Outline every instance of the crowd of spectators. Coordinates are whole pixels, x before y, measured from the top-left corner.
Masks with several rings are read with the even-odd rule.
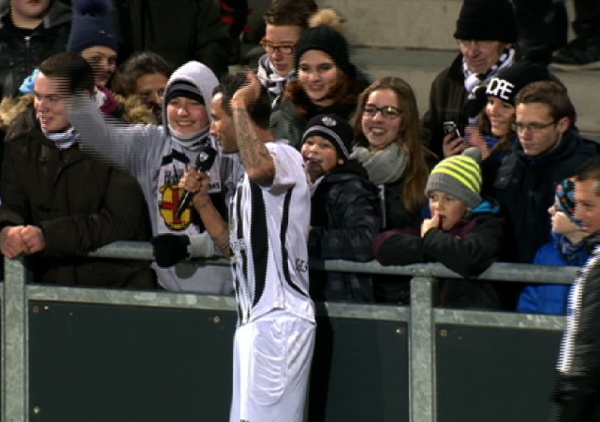
[[[154,290],[236,296],[238,316],[235,338],[232,420],[302,420],[315,338],[315,301],[410,304],[409,282],[403,277],[316,270],[309,261],[336,259],[392,265],[439,262],[459,276],[439,280],[434,305],[439,307],[569,315],[560,363],[556,403],[569,403],[572,385],[583,384],[571,367],[571,355],[578,350],[578,319],[588,325],[591,307],[586,283],[596,282],[597,216],[598,143],[584,138],[577,129],[577,113],[567,90],[552,70],[600,69],[600,2],[575,0],[575,39],[567,44],[564,2],[552,0],[463,0],[453,35],[459,48],[456,56],[432,81],[426,110],[420,115],[414,90],[399,74],[374,79],[353,63],[342,11],[319,7],[314,0],[273,0],[264,15],[264,35],[258,43],[264,51],[253,69],[232,75],[229,66],[242,60],[240,44],[250,10],[247,0],[7,0],[0,2],[0,156],[0,249],[5,259],[23,258],[33,271],[33,282],[57,285]],[[493,282],[479,278],[495,261],[532,264],[586,266],[573,287]],[[117,240],[150,242],[153,261],[99,259],[86,254]],[[229,259],[231,268],[209,264],[215,258]]]
[[[577,130],[575,109],[564,86],[548,66],[585,47],[587,68],[593,68],[599,44],[590,24],[599,13],[584,1],[577,3],[576,30],[583,41],[548,40],[543,46],[525,26],[530,6],[507,0],[464,0],[452,35],[459,45],[457,57],[432,81],[427,108],[420,115],[412,87],[398,74],[375,80],[352,62],[342,11],[318,7],[314,0],[274,0],[264,15],[263,55],[256,62],[255,75],[271,99],[270,130],[302,154],[312,195],[309,257],[318,259],[377,260],[384,265],[439,261],[466,278],[445,283],[439,306],[515,309],[519,292],[480,281],[476,277],[494,262],[544,263],[540,255],[552,253],[564,262],[581,264],[581,254],[570,256],[586,229],[573,221],[578,236],[562,233],[557,221],[572,216],[572,209],[553,206],[558,185],[563,198],[569,198],[566,182],[587,159],[598,153],[597,143],[584,139]],[[0,5],[0,124],[5,141],[2,149],[0,247],[7,259],[26,254],[36,261],[36,281],[60,284],[124,285],[114,277],[101,283],[79,275],[61,279],[49,271],[77,261],[64,254],[82,254],[114,240],[148,240],[153,244],[152,283],[138,287],[228,295],[234,291],[230,273],[188,259],[221,255],[191,203],[177,214],[184,191],[180,181],[206,146],[219,151],[210,171],[210,197],[224,220],[228,220],[228,204],[244,170],[238,155],[224,152],[224,144],[234,136],[226,123],[231,111],[219,93],[219,79],[228,72],[228,64],[240,61],[239,40],[247,25],[248,2],[200,0],[165,5],[163,1],[55,0],[9,0]],[[310,293],[318,300],[408,303],[406,279],[377,276],[313,272]],[[128,203],[138,200],[139,227],[120,233],[126,222],[110,210],[111,188],[130,189]],[[73,178],[90,186],[108,183],[97,195],[109,195],[96,206],[83,200],[80,185],[69,182],[72,159],[89,171],[97,165],[104,170]],[[91,68],[94,84],[83,87],[78,79]],[[57,58],[77,65],[78,73],[56,63]],[[562,5],[555,3],[543,13],[560,12]],[[137,186],[124,187],[126,178],[137,179]],[[122,177],[124,182],[109,182],[110,177]],[[85,205],[69,205],[75,198]],[[166,25],[177,21],[177,31]]]

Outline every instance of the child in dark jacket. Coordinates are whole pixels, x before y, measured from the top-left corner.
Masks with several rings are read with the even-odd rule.
[[[557,185],[556,190],[555,203],[547,210],[551,217],[553,240],[540,248],[537,252],[533,263],[537,265],[570,266],[583,266],[589,257],[582,240],[587,235],[581,226],[581,222],[574,217],[575,209],[575,178],[567,178]],[[571,285],[551,284],[536,284],[526,286],[520,296],[517,311],[522,312],[544,314],[566,315],[567,300]]]
[[[383,265],[404,265],[416,263],[438,262],[466,278],[440,280],[439,296],[436,304],[443,307],[460,308],[501,308],[505,306],[500,292],[494,283],[469,279],[482,273],[496,260],[500,253],[503,239],[502,220],[498,215],[498,207],[480,197],[482,179],[480,165],[481,155],[476,148],[468,148],[463,155],[451,156],[440,162],[432,171],[428,180],[425,192],[429,200],[429,205],[432,217],[423,221],[420,234],[406,230],[391,230],[378,235],[374,242],[373,248],[376,259]]]
[[[309,122],[302,138],[302,153],[311,186],[311,225],[308,244],[309,257],[320,259],[339,259],[357,261],[372,261],[371,243],[374,236],[378,233],[381,221],[379,215],[377,189],[369,180],[366,171],[360,163],[348,158],[354,136],[351,125],[336,115],[316,115]],[[366,274],[323,272],[312,271],[310,275],[310,290],[314,300],[339,300],[361,302],[374,302],[374,296],[371,278]]]

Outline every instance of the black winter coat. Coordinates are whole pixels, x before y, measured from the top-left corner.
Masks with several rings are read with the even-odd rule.
[[[337,167],[323,178],[311,199],[311,228],[308,244],[309,257],[325,260],[338,259],[364,262],[372,260],[371,241],[381,228],[378,208],[377,189],[369,180],[366,172],[360,163],[351,159],[344,165]],[[366,274],[323,272],[312,271],[310,275],[311,293],[314,300],[343,300],[365,302],[373,302],[373,289],[370,276]]]
[[[22,83],[42,61],[56,53],[65,51],[71,25],[71,8],[59,1],[53,1],[48,13],[43,22],[30,36],[25,36],[21,30],[16,29],[12,23],[7,0],[6,8],[0,11],[0,97],[11,96],[16,97],[19,93],[18,89]]]
[[[152,288],[154,283],[148,261],[113,260],[73,256],[92,251],[104,245],[119,240],[147,240],[148,226],[147,210],[141,190],[135,179],[123,171],[105,164],[84,154],[77,145],[61,151],[43,135],[34,117],[35,112],[31,109],[17,117],[7,132],[1,184],[0,228],[13,225],[35,225],[42,229],[45,240],[45,248],[41,253],[33,255],[35,281],[53,284],[137,288]]]

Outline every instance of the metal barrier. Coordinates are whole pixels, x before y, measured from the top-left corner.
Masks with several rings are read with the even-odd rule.
[[[436,327],[452,324],[465,327],[490,327],[562,331],[565,324],[564,317],[497,312],[438,309],[432,307],[432,296],[436,277],[455,278],[460,277],[439,264],[422,264],[400,267],[383,267],[375,263],[359,263],[342,261],[311,262],[311,268],[332,271],[406,275],[411,276],[411,307],[332,303],[319,304],[318,308],[331,318],[356,319],[367,321],[389,321],[407,324],[409,388],[409,420],[413,422],[429,422],[438,420],[436,382]],[[5,261],[5,281],[2,285],[2,345],[2,397],[2,420],[8,422],[30,421],[30,416],[44,410],[29,403],[29,305],[33,302],[65,302],[193,310],[236,311],[233,297],[224,297],[149,291],[128,291],[44,286],[27,283],[28,273],[21,259]],[[496,263],[478,278],[489,280],[534,283],[569,284],[574,280],[577,268],[573,267],[545,267],[521,264]],[[153,259],[150,244],[138,242],[116,242],[90,254],[98,257],[132,259]],[[227,265],[223,260],[216,265]]]

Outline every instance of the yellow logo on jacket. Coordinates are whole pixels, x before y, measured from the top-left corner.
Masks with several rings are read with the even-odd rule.
[[[191,223],[191,217],[192,207],[191,203],[183,212],[181,218],[177,219],[175,218],[175,214],[178,207],[184,194],[184,190],[176,185],[172,184],[164,184],[159,190],[163,198],[160,200],[158,205],[160,214],[162,217],[167,227],[172,230],[185,230]]]

